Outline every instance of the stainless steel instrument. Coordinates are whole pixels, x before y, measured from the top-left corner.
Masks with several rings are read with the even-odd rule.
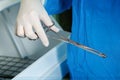
[[[84,45],[80,43],[76,42],[72,40],[67,37],[66,37],[63,35],[67,33],[66,32],[62,30],[61,30],[58,32],[53,31],[53,30],[48,27],[47,26],[48,30],[47,28],[46,33],[49,33],[50,32],[50,34],[48,34],[48,36],[54,39],[58,40],[71,44],[80,48],[87,51],[92,53],[103,58],[106,58],[106,55],[103,53],[99,51]],[[50,35],[51,33],[53,35]]]

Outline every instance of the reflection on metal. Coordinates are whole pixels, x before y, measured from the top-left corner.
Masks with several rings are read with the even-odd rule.
[[[62,30],[61,30],[58,32],[56,32],[48,27],[47,26],[48,29],[46,31],[47,33],[50,32],[54,33],[51,35],[49,35],[51,33],[48,34],[51,38],[58,40],[60,40],[67,43],[71,44],[80,48],[91,53],[103,58],[106,58],[106,55],[103,53],[99,51],[94,49],[87,46],[74,41],[68,38],[69,37],[65,35],[68,34],[68,33]]]
[[[0,80],[3,79],[11,79],[21,72],[22,71],[36,60],[30,59],[25,59],[14,57],[12,57],[0,56]]]

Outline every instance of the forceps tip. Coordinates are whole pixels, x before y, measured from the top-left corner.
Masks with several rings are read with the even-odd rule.
[[[106,58],[107,56],[105,54],[101,53],[100,55],[102,58]]]

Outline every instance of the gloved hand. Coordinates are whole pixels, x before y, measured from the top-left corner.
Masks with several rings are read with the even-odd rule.
[[[34,39],[33,40],[38,38],[38,36],[43,43],[45,47],[46,45],[46,48],[49,44],[49,42],[44,30],[41,24],[41,20],[46,26],[51,26],[52,24],[53,26],[50,28],[53,30],[57,32],[60,30],[55,26],[56,25],[53,25],[53,23],[49,17],[46,11],[43,6],[43,5],[40,0],[21,0],[21,4],[19,12],[17,17],[16,26],[16,32],[17,36],[24,37],[26,36],[27,37],[30,39]],[[36,32],[37,34],[34,33]]]

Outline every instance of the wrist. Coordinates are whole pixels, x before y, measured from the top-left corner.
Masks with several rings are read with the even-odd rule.
[[[27,6],[32,5],[36,5],[41,3],[40,0],[21,0],[21,4],[22,6],[26,6],[29,5]]]
[[[21,0],[21,4],[30,4],[37,3],[41,3],[43,6],[46,0]]]

